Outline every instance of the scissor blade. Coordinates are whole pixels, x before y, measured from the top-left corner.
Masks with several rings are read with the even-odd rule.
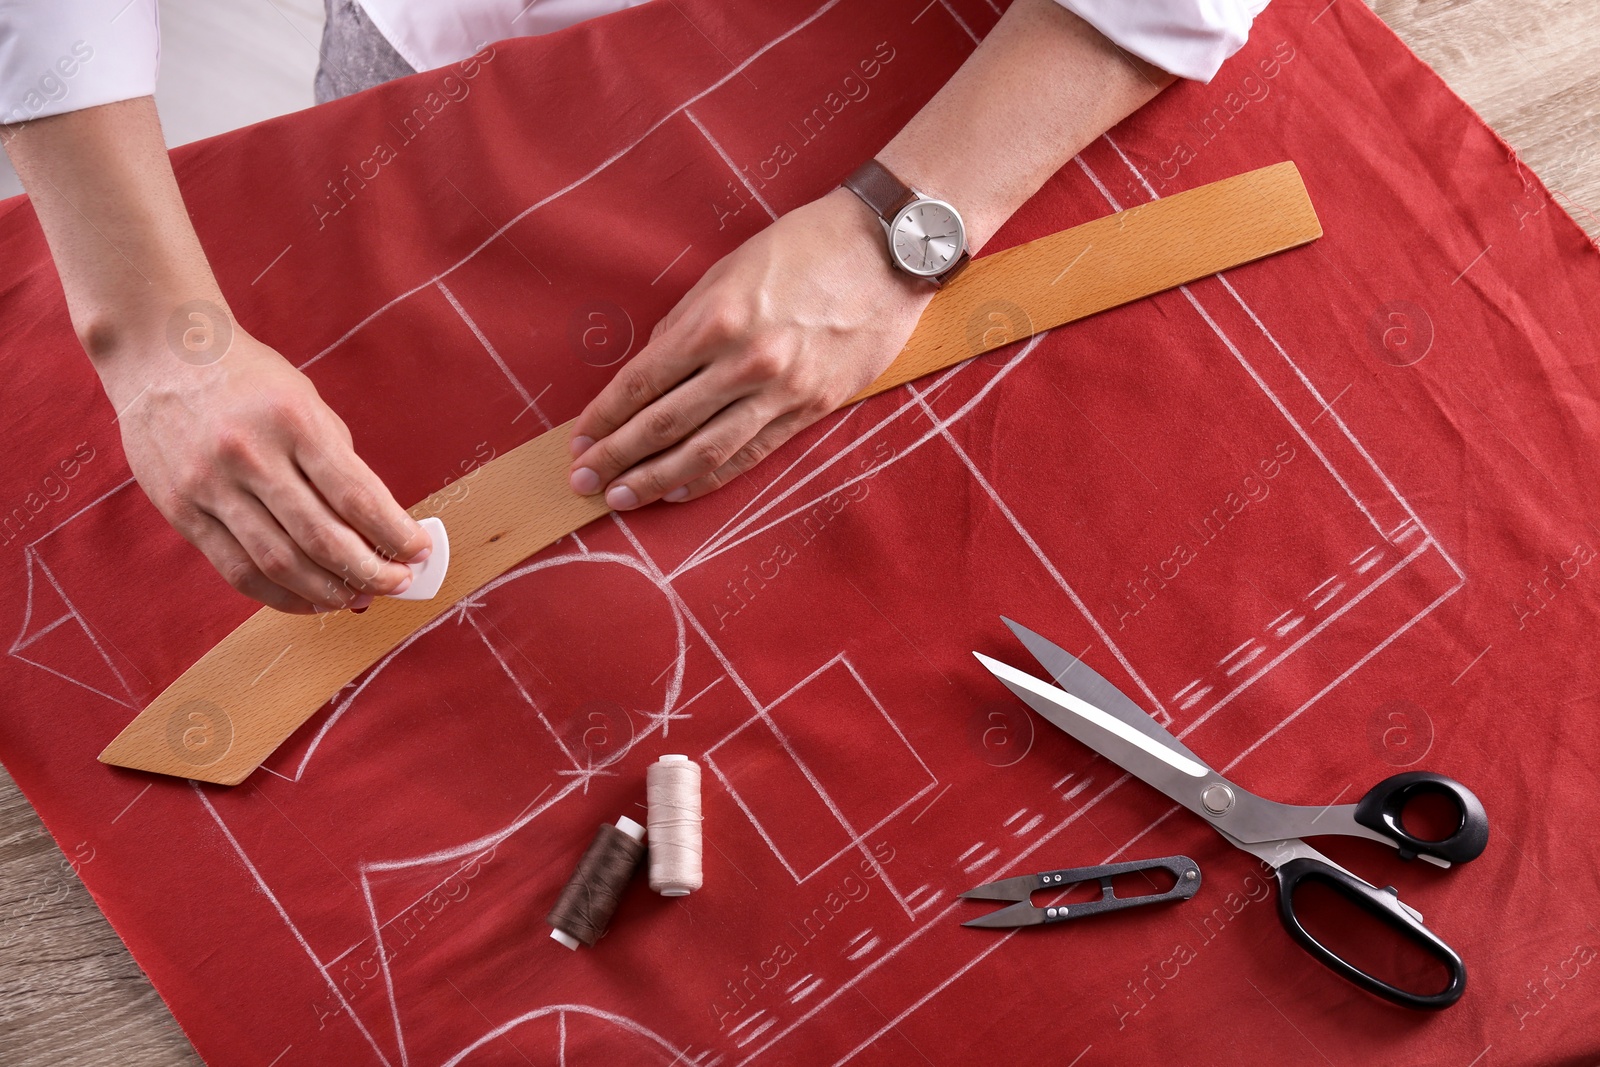
[[[1046,918],[1046,909],[1035,907],[1025,900],[979,917],[961,923],[966,927],[996,929],[1004,929],[1045,924]]]
[[[1002,620],[1046,671],[1060,689],[1119,719],[1155,740],[1197,762],[1203,762],[1160,725],[1139,705],[1087,664],[1042,636],[1002,615]]]
[[[1205,763],[1156,737],[1152,737],[1081,699],[1006,664],[975,652],[976,658],[1009,689],[1043,717],[1096,752],[1192,810],[1197,798],[1197,782],[1208,777],[1219,777]]]
[[[970,899],[1004,901],[1027,901],[1034,889],[1039,887],[1037,876],[1024,875],[1004,879],[977,886],[958,895],[963,899]]]

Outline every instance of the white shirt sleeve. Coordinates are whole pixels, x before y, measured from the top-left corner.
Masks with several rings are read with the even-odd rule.
[[[1176,76],[1208,83],[1224,61],[1244,45],[1254,17],[1264,9],[1268,0],[1055,0],[1126,51]]]
[[[591,18],[636,6],[645,0],[427,0],[357,0],[371,22],[402,58],[418,71],[430,70],[463,60],[487,44],[516,36],[544,35]]]
[[[14,123],[154,94],[159,63],[158,14],[156,0],[0,0],[0,123]]]

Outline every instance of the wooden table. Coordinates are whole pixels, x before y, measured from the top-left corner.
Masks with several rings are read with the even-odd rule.
[[[91,900],[72,867],[83,858],[64,856],[8,776],[0,769],[0,1062],[17,1067],[117,1064],[121,1067],[168,1067],[201,1063],[148,981]],[[1516,149],[1592,239],[1600,240],[1600,26],[1593,16],[1593,0],[1369,0],[1378,14]],[[269,1067],[285,1050],[262,1048],[260,1065]]]

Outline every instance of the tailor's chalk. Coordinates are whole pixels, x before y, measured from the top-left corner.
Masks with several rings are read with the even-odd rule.
[[[410,600],[430,600],[437,594],[445,578],[449,563],[449,541],[444,525],[438,517],[431,516],[418,521],[419,525],[427,530],[432,540],[432,547],[429,556],[420,563],[407,564],[412,574],[412,582],[403,592],[391,595],[391,599]]]

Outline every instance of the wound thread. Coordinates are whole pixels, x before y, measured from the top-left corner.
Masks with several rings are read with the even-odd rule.
[[[614,825],[602,823],[546,918],[553,929],[550,936],[570,949],[576,949],[580,943],[592,946],[603,934],[645,852],[642,841],[646,830],[633,820],[622,816]]]
[[[703,885],[702,841],[701,769],[685,755],[665,755],[647,768],[647,804],[650,841],[649,881],[652,889],[666,897],[686,896]]]

